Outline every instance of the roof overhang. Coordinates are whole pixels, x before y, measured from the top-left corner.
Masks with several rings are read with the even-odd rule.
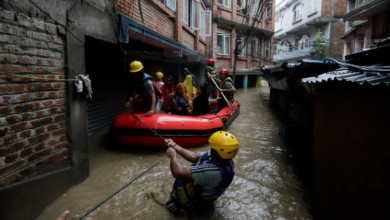
[[[234,27],[238,26],[242,26],[247,29],[253,28],[252,27],[252,25],[247,24],[230,20],[224,18],[219,16],[213,16],[213,19],[218,22],[218,24],[229,26],[234,26]],[[263,34],[269,37],[271,37],[275,32],[272,30],[262,28],[255,26],[254,27],[254,32],[257,34]],[[260,21],[259,23],[261,23]]]
[[[348,13],[344,15],[344,20],[348,21],[359,20],[366,20],[368,16],[381,12],[387,9],[390,3],[390,0],[367,0],[362,4],[357,7]]]
[[[318,17],[316,18],[315,18],[307,22],[306,23],[307,26],[321,27],[331,22],[336,22],[340,19],[338,19],[334,17]],[[342,18],[341,20],[343,20]]]
[[[356,27],[354,27],[352,28],[340,36],[340,39],[344,39],[352,33],[353,33],[354,30],[356,30]]]

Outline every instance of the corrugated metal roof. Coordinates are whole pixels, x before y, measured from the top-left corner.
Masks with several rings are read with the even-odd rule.
[[[390,74],[379,73],[373,72],[360,72],[349,70],[345,68],[341,68],[334,71],[332,71],[313,77],[304,78],[303,77],[302,82],[307,83],[314,83],[334,81],[342,81],[353,82],[361,84],[368,83],[371,85],[375,85],[384,84],[388,86],[390,85]]]
[[[297,60],[305,58],[309,58],[313,57],[312,53],[314,53],[315,49],[315,47],[308,47],[301,50],[297,50],[289,52],[283,53],[278,54],[274,55],[273,60],[275,62],[280,62],[292,60]]]

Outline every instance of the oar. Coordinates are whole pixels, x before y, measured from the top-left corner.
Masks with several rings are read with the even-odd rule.
[[[222,93],[224,92],[220,92],[220,93],[228,105],[231,111],[231,114],[234,113],[234,109],[230,102],[231,101],[228,101],[224,94]],[[209,77],[210,75],[211,77],[210,77],[217,89],[219,90],[219,88],[217,84],[214,80],[213,77],[209,74],[211,73],[208,73]]]

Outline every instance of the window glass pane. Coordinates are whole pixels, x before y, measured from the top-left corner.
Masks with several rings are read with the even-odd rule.
[[[189,0],[182,0],[183,8],[182,17],[183,23],[184,21],[187,25],[189,24],[188,21],[189,5]]]
[[[223,36],[221,35],[217,35],[217,53],[222,54],[223,54]]]
[[[229,55],[230,53],[230,36],[225,36],[225,43],[224,47],[225,49],[224,54]]]
[[[171,10],[175,11],[176,9],[176,0],[166,0],[166,4],[168,8],[169,7]]]

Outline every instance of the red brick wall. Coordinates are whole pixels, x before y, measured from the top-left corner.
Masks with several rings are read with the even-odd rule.
[[[188,29],[183,28],[182,34],[182,38],[183,40],[182,44],[191,48],[194,48],[195,37],[192,32],[191,34]]]
[[[344,33],[345,33],[345,22],[335,22],[333,28],[333,33],[331,37],[332,37],[332,42],[335,42],[331,45],[332,47],[332,53],[335,54],[343,54],[344,48],[344,44],[340,42],[340,35]]]
[[[202,53],[207,55],[206,50],[206,44],[205,44],[202,42],[200,42],[199,45],[199,51]]]
[[[216,66],[215,64],[216,69],[218,72],[219,74],[219,70],[225,68],[230,69],[232,67],[231,60],[230,58],[218,58],[216,62]]]
[[[174,39],[174,22],[172,17],[173,12],[156,0],[150,1],[140,1],[141,3],[145,26],[165,36]],[[141,24],[143,24],[141,17],[137,0],[133,1],[135,6],[131,6],[133,0],[118,0],[117,5],[118,11],[129,17],[131,17],[136,21]],[[132,11],[132,7],[134,7],[134,14]],[[156,4],[154,6],[150,4]],[[161,12],[165,10],[167,12]]]
[[[348,1],[346,0],[336,0],[335,3],[334,16],[343,16],[347,13],[347,9]]]
[[[322,0],[322,3],[321,16],[325,17],[329,17],[331,16],[332,6],[332,0]]]
[[[1,10],[0,15],[0,64],[0,120],[0,185],[4,185],[24,179],[52,170],[70,163],[66,157],[68,153],[67,138],[65,124],[65,83],[35,79],[21,78],[7,74],[3,71],[13,72],[20,75],[38,77],[49,79],[65,79],[64,60],[64,38],[65,30],[59,26],[34,18],[11,11]],[[23,71],[37,71],[32,73],[19,73]],[[49,71],[40,71],[47,69]]]

